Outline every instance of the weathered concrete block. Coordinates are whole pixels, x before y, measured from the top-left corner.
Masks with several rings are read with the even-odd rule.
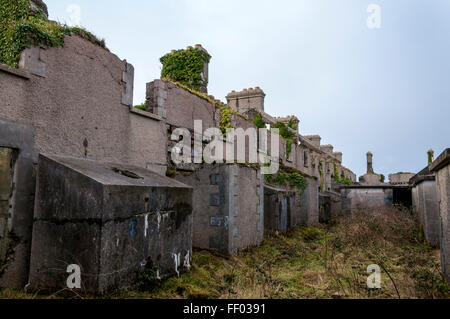
[[[35,186],[33,164],[37,156],[33,149],[34,137],[34,130],[29,126],[15,122],[0,119],[0,148],[4,149],[3,163],[0,174],[0,282],[0,287],[15,288],[23,288],[28,281],[28,273],[33,215],[34,187]]]
[[[73,158],[40,155],[39,160],[30,272],[30,283],[32,288],[65,288],[67,276],[66,270],[68,265],[75,264],[81,266],[82,290],[101,293],[111,289],[125,287],[133,284],[136,275],[150,266],[156,269],[160,277],[177,274],[190,265],[192,253],[192,189],[188,186],[142,168],[126,165],[102,163]]]
[[[300,223],[304,225],[311,226],[319,224],[319,183],[317,179],[311,178],[306,178],[308,185],[306,189],[303,193],[300,200],[301,209],[300,210]]]
[[[258,245],[262,242],[264,234],[264,195],[262,185],[262,177],[260,172],[248,167],[235,165],[217,164],[213,165],[205,165],[191,173],[178,175],[176,179],[194,187],[193,206],[193,246],[199,248],[213,250],[226,255],[235,255],[239,249],[243,249]]]

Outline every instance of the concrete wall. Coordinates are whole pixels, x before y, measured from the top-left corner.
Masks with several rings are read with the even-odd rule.
[[[319,183],[317,179],[311,178],[306,178],[308,185],[306,189],[302,195],[300,200],[301,204],[300,215],[300,219],[299,223],[301,224],[310,226],[319,224]]]
[[[175,179],[193,187],[193,218],[194,222],[193,233],[193,245],[198,248],[215,250],[223,254],[232,255],[236,254],[239,249],[243,249],[258,245],[262,242],[264,234],[264,205],[262,176],[259,171],[244,166],[220,164],[207,165],[190,173],[181,173]]]
[[[19,198],[24,197],[28,200],[18,200],[10,232],[19,241],[14,244],[15,257],[11,256],[12,263],[0,278],[0,286],[23,287],[27,281],[32,221],[32,206],[28,210],[27,201],[33,201],[34,191],[33,157],[36,164],[36,153],[42,153],[73,156],[82,158],[133,164],[165,174],[166,168],[167,144],[160,142],[168,139],[165,123],[160,118],[149,113],[131,110],[133,87],[133,67],[106,50],[76,36],[65,36],[65,47],[42,49],[36,47],[23,51],[19,70],[0,65],[0,130],[6,130],[0,137],[0,147],[12,147],[19,151],[17,175],[21,181],[18,186],[33,189],[22,192],[17,191]]]
[[[412,189],[413,199],[413,210],[418,213],[420,223],[421,223],[427,241],[430,245],[439,247],[440,239],[440,226],[439,203],[439,196],[436,183],[433,176],[433,180],[423,180],[416,184]]]
[[[0,119],[0,147],[12,150],[12,164],[11,168],[12,178],[7,181],[0,179],[0,184],[12,182],[10,190],[12,191],[7,201],[7,213],[3,212],[2,225],[7,226],[6,237],[2,240],[4,248],[8,248],[5,255],[6,259],[0,260],[0,287],[23,288],[28,280],[29,259],[30,253],[33,211],[35,180],[35,175],[33,165],[37,160],[37,155],[33,149],[33,128],[29,126],[18,123]],[[5,229],[1,232],[5,235]]]
[[[441,261],[443,274],[450,283],[450,149],[446,149],[430,166],[430,170],[436,174],[436,181],[439,194],[441,227],[441,239],[440,243],[441,247]]]
[[[177,274],[185,268],[190,268],[192,253],[192,189],[183,184],[139,167],[114,163],[101,163],[87,160],[64,157],[47,157],[41,155],[39,159],[35,216],[33,235],[30,272],[30,284],[32,288],[66,288],[67,266],[73,264],[80,266],[84,291],[103,293],[108,290],[125,287],[132,285],[138,272],[154,268],[160,277]]]
[[[165,164],[166,146],[160,142],[165,126],[161,121],[144,117],[138,119],[138,115],[131,113],[129,105],[132,101],[125,102],[123,97],[130,94],[129,83],[123,81],[134,73],[129,65],[110,52],[88,41],[75,36],[66,36],[64,47],[44,49],[35,48],[26,50],[22,56],[24,76],[19,76],[0,70],[0,93],[2,97],[0,104],[0,118],[17,121],[34,126],[35,132],[35,149],[40,153],[68,155],[83,158],[136,164],[145,168],[150,162]],[[42,65],[41,71],[36,73],[35,64]],[[159,135],[148,132],[161,132]]]
[[[390,206],[393,204],[393,188],[361,187],[346,187],[341,190],[342,202],[342,211],[345,213],[362,210],[369,209],[380,208]]]

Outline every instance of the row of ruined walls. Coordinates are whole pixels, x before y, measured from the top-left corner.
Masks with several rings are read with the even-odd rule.
[[[165,175],[169,163],[170,133],[177,127],[193,128],[193,119],[201,119],[205,128],[218,126],[218,110],[209,102],[170,82],[157,81],[163,109],[156,109],[154,113],[133,109],[133,67],[104,49],[76,36],[66,36],[64,48],[31,48],[22,53],[21,69],[11,69],[5,66],[0,66],[0,118],[17,128],[13,142],[12,135],[4,134],[0,140],[1,146],[15,148],[22,157],[29,173],[21,177],[19,183],[29,185],[14,200],[13,206],[17,207],[11,219],[10,233],[16,243],[6,272],[1,275],[0,286],[22,287],[27,283],[32,230],[34,191],[38,154],[70,156],[82,159],[135,165]],[[212,166],[203,171],[200,167],[183,167],[177,179],[189,184],[189,175],[204,174],[199,186],[196,178],[191,184],[194,188],[194,196],[207,198],[205,206],[207,213],[203,222],[210,226],[220,225],[222,219],[227,226],[221,236],[230,244],[226,247],[227,253],[234,253],[238,250],[259,244],[264,236],[264,181],[259,171],[253,167],[224,168]],[[291,226],[303,223],[314,224],[318,222],[319,187],[322,183],[331,189],[335,163],[342,174],[353,180],[353,173],[341,166],[340,161],[307,141],[294,145],[290,157],[286,158],[286,143],[281,139],[280,150],[281,164],[298,170],[308,178],[309,188],[298,197],[297,210]],[[233,116],[233,126],[245,128],[252,127],[253,123],[240,116]],[[221,246],[219,238],[214,235],[202,240],[210,245]],[[288,196],[293,190],[282,188],[277,190],[282,198]],[[320,176],[319,162],[326,163],[325,177]],[[147,97],[155,92],[154,83],[147,86]],[[210,180],[215,175],[224,177],[222,182]],[[209,214],[213,206],[224,213]],[[199,237],[204,230],[200,228],[193,235]],[[21,132],[27,132],[26,147]],[[283,199],[279,202],[281,211],[286,211],[283,207]],[[16,247],[20,247],[20,253],[13,253]],[[215,188],[210,193],[205,186]],[[219,185],[228,181],[224,189]],[[219,173],[207,172],[218,169]],[[195,195],[196,187],[200,194]],[[26,197],[28,205],[23,204]]]

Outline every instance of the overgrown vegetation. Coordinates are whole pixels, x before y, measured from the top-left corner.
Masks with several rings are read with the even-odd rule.
[[[253,123],[258,129],[262,129],[266,127],[261,114],[258,112],[257,112],[253,121]]]
[[[342,176],[339,176],[337,165],[336,163],[333,163],[334,167],[334,174],[333,178],[336,182],[348,185],[352,185],[352,181],[351,180],[347,178],[342,174]]]
[[[308,184],[306,180],[301,174],[297,173],[287,173],[279,172],[278,174],[274,175],[272,175],[268,174],[264,175],[265,180],[267,183],[276,184],[283,186],[288,186],[293,188],[297,188],[299,192],[299,196],[301,196],[306,188],[307,188]]]
[[[431,150],[427,152],[428,158],[428,164],[431,164],[433,161],[433,155],[434,155],[432,151]]]
[[[64,36],[74,34],[82,37],[100,46],[105,47],[104,40],[99,40],[91,33],[79,27],[71,27],[53,22],[48,20],[45,15],[39,8],[36,13],[31,10],[29,0],[0,0],[0,62],[17,69],[21,52],[27,48],[34,46],[56,47],[64,45]]]
[[[143,104],[135,105],[134,108],[144,111],[146,111],[146,105],[145,103],[141,103]]]
[[[295,133],[290,130],[288,125],[282,122],[278,122],[276,123],[271,125],[271,129],[279,129],[279,135],[285,139],[286,143],[286,158],[289,158],[290,154],[292,150],[292,145],[294,142],[295,137]],[[288,122],[292,125],[294,125],[293,122]]]
[[[286,235],[280,235],[267,238],[260,247],[239,253],[236,257],[224,258],[205,251],[194,251],[192,271],[164,281],[155,280],[155,272],[150,272],[140,280],[136,287],[119,291],[105,296],[105,298],[245,298],[306,298],[366,298],[370,299],[391,298],[450,298],[450,289],[440,273],[439,250],[432,249],[426,245],[415,216],[406,210],[387,209],[383,210],[360,212],[334,220],[328,226],[312,227],[301,227]],[[369,289],[366,284],[368,276],[367,267],[375,263],[382,269],[381,278],[381,289]],[[9,290],[0,290],[0,298],[48,298],[48,295],[35,295]],[[92,298],[92,296],[74,294],[53,294],[51,298]]]
[[[202,50],[195,48],[190,48],[185,50],[178,50],[162,57],[160,60],[163,66],[161,74],[161,78],[167,78],[185,85],[193,89],[198,91],[203,87],[207,87],[208,84],[206,79],[202,75],[205,63],[209,63],[211,56]]]
[[[380,182],[383,183],[385,182],[385,175],[384,174],[380,174]]]

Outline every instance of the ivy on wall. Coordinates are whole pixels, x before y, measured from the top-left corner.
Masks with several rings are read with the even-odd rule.
[[[334,177],[333,177],[336,182],[348,185],[352,185],[352,181],[344,176],[343,173],[341,177],[339,176],[338,171],[337,164],[335,163],[333,163],[334,167]]]
[[[262,129],[266,127],[261,114],[258,112],[257,112],[254,118],[253,124],[259,129]]]
[[[280,172],[276,175],[264,175],[265,181],[268,183],[277,184],[283,186],[289,186],[293,188],[297,188],[299,191],[299,195],[301,196],[305,190],[307,188],[308,184],[306,180],[301,174],[297,173],[286,173]]]
[[[428,151],[427,153],[428,157],[428,164],[431,164],[433,161],[433,153],[432,151]]]
[[[207,87],[207,80],[202,77],[205,63],[209,63],[211,56],[207,53],[200,49],[194,48],[190,48],[186,50],[179,50],[161,57],[160,60],[163,66],[161,74],[161,78],[167,78],[175,82],[178,82],[198,91],[203,87]]]
[[[83,29],[78,27],[70,27],[53,22],[48,20],[40,8],[37,12],[32,12],[31,7],[30,0],[0,0],[0,62],[17,69],[21,52],[27,48],[34,46],[39,46],[56,47],[64,45],[64,36],[74,34],[78,35],[100,46],[105,47],[104,40],[98,40],[94,35]]]
[[[286,156],[288,159],[292,150],[292,145],[294,142],[295,137],[295,133],[290,130],[289,131],[289,126],[282,122],[278,122],[276,123],[271,125],[271,128],[275,128],[279,129],[279,135],[285,139],[286,141]]]

